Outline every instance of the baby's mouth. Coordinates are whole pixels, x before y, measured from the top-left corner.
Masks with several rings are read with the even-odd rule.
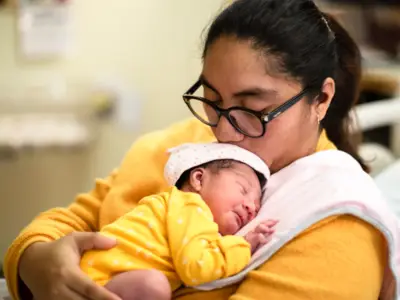
[[[240,215],[236,212],[235,213],[236,220],[239,226],[239,227],[243,227],[244,223],[243,220]]]

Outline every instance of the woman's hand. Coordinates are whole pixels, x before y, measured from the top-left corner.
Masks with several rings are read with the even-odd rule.
[[[56,241],[47,243],[41,242],[36,243],[27,248],[21,258],[19,266],[19,273],[22,280],[32,293],[35,300],[119,300],[118,297],[95,283],[80,270],[80,260],[83,252],[93,249],[108,249],[116,246],[116,241],[102,236],[95,233],[74,233]]]

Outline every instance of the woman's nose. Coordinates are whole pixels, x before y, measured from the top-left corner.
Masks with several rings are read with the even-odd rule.
[[[214,133],[219,142],[230,143],[235,142],[239,142],[244,139],[244,135],[237,131],[228,120],[223,116],[222,115],[215,129]]]

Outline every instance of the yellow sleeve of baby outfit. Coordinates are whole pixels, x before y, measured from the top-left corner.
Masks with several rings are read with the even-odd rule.
[[[117,246],[108,250],[92,250],[85,253],[82,258],[81,263],[81,268],[92,280],[101,285],[105,285],[111,278],[119,273],[135,270],[153,268],[157,269],[157,265],[152,265],[152,256],[164,256],[168,251],[165,226],[166,208],[165,196],[167,192],[159,195],[151,196],[143,198],[135,208],[114,222],[102,228],[100,234],[117,239]]]
[[[200,284],[231,276],[241,271],[249,263],[251,256],[251,251],[249,243],[243,237],[231,236],[221,236],[218,231],[218,226],[213,220],[212,212],[198,194],[181,192],[177,190],[171,194],[169,202],[169,210],[167,219],[168,235],[171,254],[177,273],[184,284],[188,286]]]

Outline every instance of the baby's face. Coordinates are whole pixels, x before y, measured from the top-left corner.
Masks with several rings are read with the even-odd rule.
[[[256,216],[260,208],[261,198],[262,193],[259,180],[253,169],[246,165],[238,162],[234,162],[231,167],[225,169],[221,169],[216,173],[206,168],[203,175],[202,187],[199,193],[210,208],[214,216],[214,220],[219,226],[219,230],[222,235],[230,235],[234,234]]]

